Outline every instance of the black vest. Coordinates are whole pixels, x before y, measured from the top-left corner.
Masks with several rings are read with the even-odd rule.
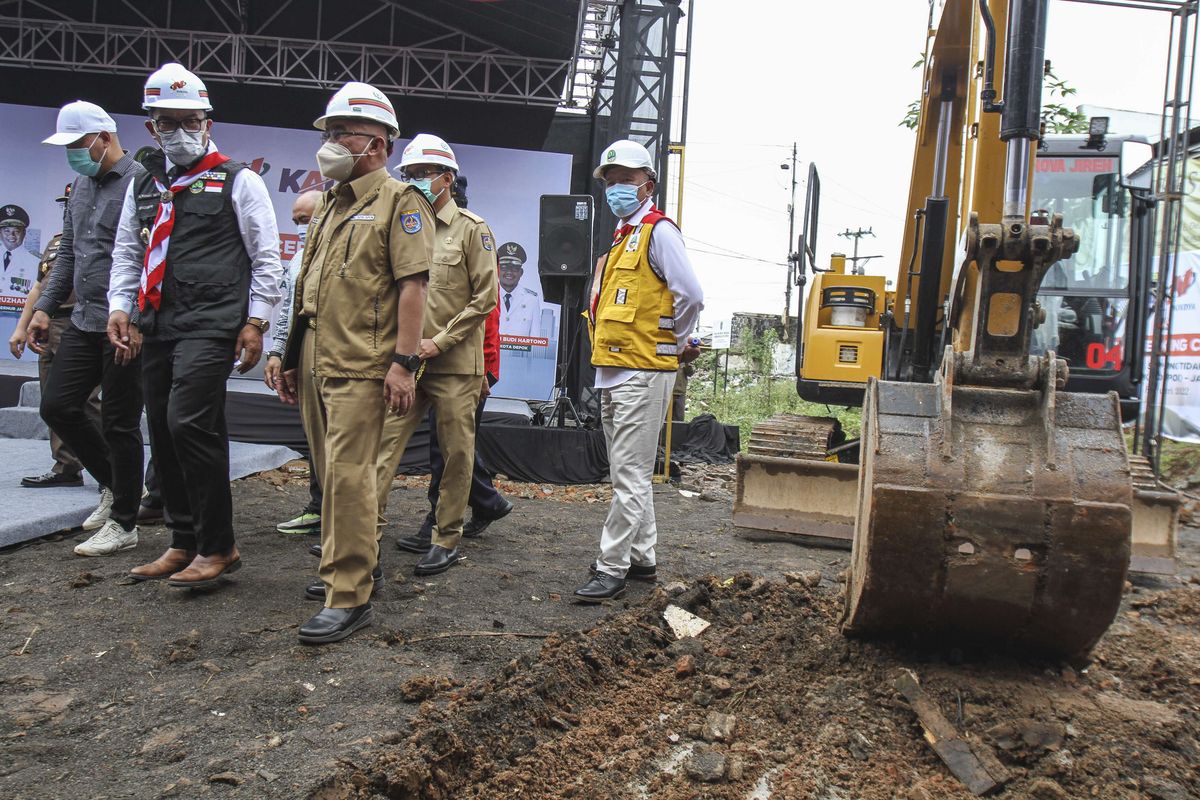
[[[139,328],[147,339],[162,341],[195,338],[236,338],[247,319],[252,261],[243,243],[232,201],[234,178],[246,165],[229,161],[200,176],[189,186],[176,193],[174,199],[175,220],[168,247],[160,306],[157,312],[148,302],[140,313]],[[159,207],[160,193],[155,187],[154,176],[165,186],[171,184],[165,174],[165,161],[162,152],[144,158],[145,173],[135,179],[134,189],[143,242],[147,242]]]

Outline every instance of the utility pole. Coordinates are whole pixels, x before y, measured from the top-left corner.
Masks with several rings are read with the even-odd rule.
[[[782,316],[783,328],[783,340],[788,341],[790,333],[790,310],[792,298],[792,289],[795,282],[797,255],[794,249],[795,245],[795,199],[797,183],[797,145],[794,141],[793,146],[790,166],[791,174],[791,194],[788,208],[789,220],[789,228],[787,256],[787,275],[785,285],[785,303]],[[788,162],[781,163],[781,169],[789,169]]]
[[[858,256],[859,240],[865,236],[875,236],[871,227],[865,230],[861,228],[855,231],[851,231],[848,227],[845,231],[837,234],[838,237],[854,239],[852,262],[852,274],[863,274],[859,271],[858,264],[860,260],[864,261],[880,257],[876,255],[860,257]]]

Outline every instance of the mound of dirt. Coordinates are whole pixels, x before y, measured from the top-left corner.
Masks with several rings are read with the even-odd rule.
[[[378,750],[370,762],[340,771],[311,792],[313,800],[417,800],[531,798],[652,798],[656,800],[804,798],[815,800],[936,800],[971,797],[927,746],[915,716],[893,682],[902,669],[913,669],[947,718],[961,731],[991,747],[1012,776],[1007,796],[1042,798],[1186,798],[1200,796],[1199,656],[1195,636],[1200,590],[1190,587],[1155,593],[1138,610],[1126,610],[1100,645],[1088,670],[950,651],[945,658],[892,645],[847,640],[836,630],[841,603],[835,593],[796,582],[776,583],[744,573],[722,582],[710,577],[672,595],[661,589],[630,608],[575,634],[551,636],[539,653],[514,660],[498,675],[424,704],[405,740]],[[661,616],[667,604],[676,604],[713,623],[700,637],[675,641]]]

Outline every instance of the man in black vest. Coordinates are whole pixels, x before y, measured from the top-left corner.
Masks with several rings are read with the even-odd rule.
[[[268,312],[279,298],[281,271],[276,220],[265,184],[253,171],[221,154],[210,140],[212,107],[204,83],[180,65],[171,62],[150,76],[145,86],[143,107],[151,113],[147,128],[164,152],[145,157],[146,174],[136,179],[127,192],[116,236],[109,294],[110,313],[107,331],[119,362],[142,353],[144,390],[153,457],[173,535],[170,548],[156,560],[130,571],[135,580],[167,579],[170,586],[193,588],[211,586],[241,566],[232,524],[228,438],[224,412],[226,381],[237,358],[239,372],[246,372],[259,361]]]

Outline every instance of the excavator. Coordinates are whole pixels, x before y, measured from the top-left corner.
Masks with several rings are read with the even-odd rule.
[[[1113,622],[1133,555],[1145,571],[1171,572],[1179,499],[1158,489],[1147,464],[1128,454],[1121,422],[1136,414],[1153,230],[1145,143],[1107,136],[1098,124],[1083,138],[1044,137],[1041,108],[1048,0],[942,0],[931,16],[901,268],[892,291],[885,277],[865,275],[835,254],[828,268],[817,268],[813,253],[820,182],[813,167],[798,256],[812,267],[813,281],[798,307],[797,389],[806,400],[862,407],[861,436],[849,442],[835,419],[782,415],[755,426],[747,452],[739,456],[734,525],[784,533],[818,544],[852,544],[842,628],[846,634],[982,644],[1052,657],[1075,657],[1088,652]]]

